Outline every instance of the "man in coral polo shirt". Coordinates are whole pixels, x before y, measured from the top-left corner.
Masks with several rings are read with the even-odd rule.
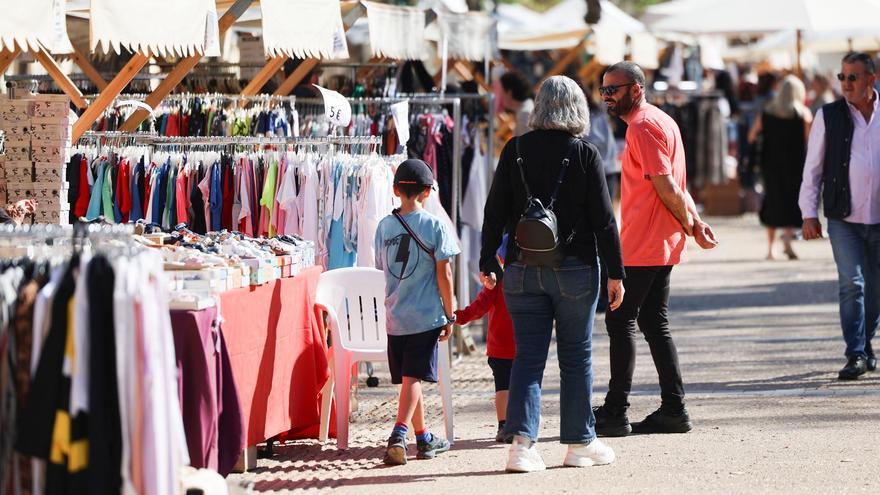
[[[636,64],[622,62],[607,68],[600,91],[610,114],[618,116],[628,124],[621,179],[621,245],[626,274],[624,285],[626,294],[621,307],[606,314],[606,325],[610,340],[611,377],[604,405],[594,409],[598,435],[623,436],[631,433],[683,433],[691,430],[692,424],[685,408],[683,384],[676,349],[669,330],[667,311],[672,267],[685,259],[686,236],[693,236],[700,247],[708,250],[717,244],[711,228],[700,219],[692,199],[686,190],[686,173],[685,154],[679,128],[673,119],[656,107],[645,102],[645,75]],[[626,412],[635,364],[636,323],[649,344],[655,366],[658,372],[661,391],[661,407],[640,422],[630,425]]]

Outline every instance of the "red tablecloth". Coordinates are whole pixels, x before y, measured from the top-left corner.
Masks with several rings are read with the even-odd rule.
[[[280,279],[262,286],[239,289],[222,293],[220,309],[223,320],[221,327],[226,343],[244,417],[247,445],[254,445],[286,431],[293,438],[317,437],[320,415],[320,392],[329,375],[326,344],[314,309],[315,292],[321,267],[312,267],[292,278]]]

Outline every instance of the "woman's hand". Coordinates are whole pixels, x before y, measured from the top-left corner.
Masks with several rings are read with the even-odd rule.
[[[607,289],[610,310],[614,311],[622,304],[625,290],[622,281],[608,278]]]

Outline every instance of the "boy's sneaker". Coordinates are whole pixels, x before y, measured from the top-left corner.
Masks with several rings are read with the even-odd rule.
[[[604,405],[593,408],[596,423],[595,430],[597,435],[607,437],[620,437],[625,436],[632,432],[632,427],[624,410],[616,410]]]
[[[448,451],[450,448],[450,443],[445,439],[432,434],[429,441],[418,441],[417,444],[418,451],[417,452],[417,459],[433,459],[437,454]]]
[[[407,448],[405,435],[392,435],[389,439],[385,455],[383,459],[384,464],[389,465],[405,465],[407,462]]]
[[[641,434],[664,433],[685,433],[690,431],[693,427],[686,409],[682,408],[678,413],[667,412],[662,407],[647,416],[642,422],[634,424],[632,428],[633,433]]]
[[[515,435],[510,448],[506,470],[508,472],[524,473],[529,472],[542,471],[546,469],[544,462],[537,450],[536,443],[525,437]]]
[[[513,439],[514,434],[505,433],[505,429],[503,426],[499,426],[496,434],[495,441],[499,443],[504,443],[511,444]]]
[[[587,444],[569,445],[567,454],[564,460],[564,465],[571,467],[584,467],[609,464],[615,461],[615,454],[612,448],[604,444],[598,438]]]

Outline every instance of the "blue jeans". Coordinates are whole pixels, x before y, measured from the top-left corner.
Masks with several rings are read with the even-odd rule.
[[[507,414],[506,432],[536,440],[538,433],[542,382],[554,321],[556,325],[557,345],[561,382],[561,422],[560,441],[564,444],[582,444],[591,442],[595,437],[595,420],[591,407],[592,381],[591,342],[598,292],[599,270],[574,257],[567,257],[559,268],[526,266],[518,262],[512,263],[506,268],[503,279],[503,290],[507,307],[513,322],[516,350],[511,376]]]
[[[828,229],[839,278],[839,307],[842,331],[846,346],[846,357],[866,356],[865,345],[873,338],[880,323],[880,225],[857,224],[829,218]]]

